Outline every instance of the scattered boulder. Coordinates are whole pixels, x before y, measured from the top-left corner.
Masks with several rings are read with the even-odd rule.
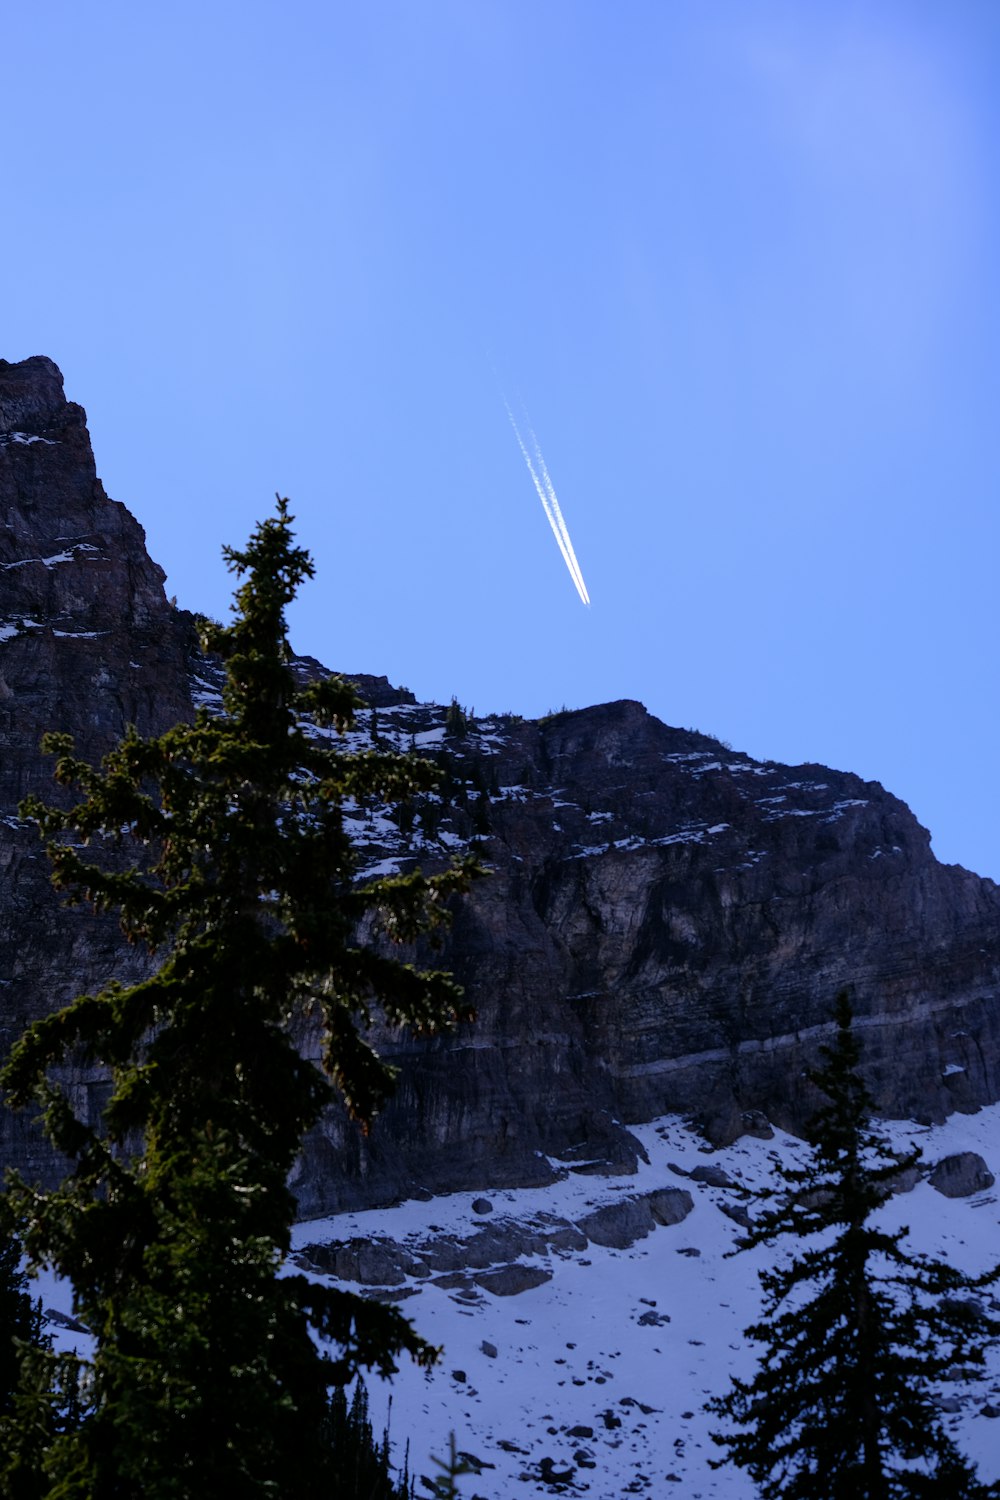
[[[921,1173],[919,1167],[915,1163],[907,1166],[902,1166],[891,1180],[890,1185],[892,1194],[896,1195],[912,1191],[917,1185],[921,1179]],[[893,1155],[902,1163],[908,1160],[910,1153],[900,1153],[894,1152]]]
[[[685,1190],[666,1188],[647,1193],[645,1200],[649,1205],[655,1224],[662,1226],[669,1226],[682,1222],[693,1209],[694,1205],[691,1195]]]
[[[596,1245],[617,1249],[625,1249],[650,1233],[658,1225],[669,1225],[681,1222],[693,1208],[693,1200],[687,1190],[664,1188],[642,1196],[630,1198],[602,1206],[577,1221],[579,1229]]]
[[[495,1296],[509,1296],[516,1295],[543,1284],[551,1279],[552,1273],[546,1269],[517,1262],[488,1271],[478,1273],[474,1278],[477,1285]]]
[[[774,1131],[766,1116],[760,1110],[749,1110],[742,1113],[741,1122],[743,1133],[753,1137],[766,1140],[773,1139]]]
[[[473,1212],[482,1215],[493,1213],[493,1205],[491,1201],[484,1197],[479,1197],[473,1200],[471,1207]]]
[[[498,1351],[495,1345],[484,1339],[481,1344],[481,1352],[487,1357],[493,1359],[498,1358]]]
[[[710,1186],[718,1188],[732,1188],[737,1186],[733,1179],[722,1168],[717,1166],[706,1165],[694,1168],[689,1175],[692,1180]]]
[[[954,1154],[941,1159],[934,1167],[929,1176],[931,1186],[948,1198],[968,1197],[992,1187],[996,1179],[979,1153],[967,1151]]]
[[[465,1450],[458,1450],[457,1458],[466,1463],[474,1474],[479,1475],[486,1469],[496,1469],[495,1464]]]
[[[578,1220],[578,1226],[593,1244],[616,1249],[625,1249],[650,1233],[655,1226],[649,1206],[636,1199],[626,1199],[621,1201],[605,1205]]]
[[[569,1486],[572,1482],[575,1470],[572,1466],[562,1470],[556,1470],[554,1460],[550,1457],[543,1457],[539,1463],[539,1477],[542,1482],[551,1486],[560,1487]]]

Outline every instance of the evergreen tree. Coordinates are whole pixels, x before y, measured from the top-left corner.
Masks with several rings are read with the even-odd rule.
[[[393,1072],[363,1036],[376,1005],[389,1024],[430,1031],[468,1014],[449,975],[405,965],[357,936],[361,930],[411,942],[446,918],[448,897],[466,887],[474,866],[360,882],[342,812],[345,802],[394,801],[436,785],[435,768],[410,756],[340,749],[335,732],[352,727],[358,701],[351,686],[334,677],[296,689],[286,639],[285,610],[313,564],[294,544],[286,500],[241,551],[226,549],[227,564],[240,580],[228,628],[206,622],[202,642],[225,661],[224,716],[206,712],[148,741],[131,729],[97,769],[75,757],[69,735],[48,736],[57,782],[82,794],[74,806],[50,807],[33,798],[21,810],[47,834],[56,885],[98,909],[117,909],[124,933],[162,958],[152,978],[126,988],[113,981],[33,1025],[15,1048],[2,1077],[13,1105],[41,1102],[50,1140],[74,1165],[59,1188],[45,1193],[17,1180],[10,1186],[32,1261],[52,1265],[73,1283],[75,1310],[95,1336],[94,1356],[77,1386],[86,1405],[45,1450],[46,1494],[61,1500],[194,1500],[315,1497],[337,1492],[327,1433],[328,1389],[364,1366],[390,1373],[400,1352],[428,1365],[436,1354],[397,1311],[280,1271],[289,1249],[295,1203],[286,1183],[304,1135],[335,1094],[365,1128],[391,1088]],[[111,1073],[112,1093],[97,1127],[78,1115],[53,1073],[69,1060],[101,1064]],[[303,1057],[289,1027],[305,1012],[323,1032],[323,1068]],[[143,858],[130,865],[128,849],[139,844]]]
[[[61,1400],[53,1366],[52,1341],[43,1329],[41,1299],[32,1299],[28,1287],[28,1276],[22,1268],[22,1248],[10,1225],[11,1216],[9,1199],[0,1197],[0,1338],[0,1496],[5,1500],[34,1500],[42,1491],[42,1466],[45,1449],[66,1419],[75,1420],[75,1405]]]
[[[934,1386],[952,1366],[982,1367],[985,1341],[996,1337],[1000,1327],[969,1294],[994,1277],[973,1280],[945,1264],[906,1250],[906,1229],[892,1234],[872,1222],[900,1173],[919,1160],[918,1150],[900,1161],[870,1123],[874,1104],[858,1072],[859,1054],[846,993],[837,1000],[835,1041],[821,1050],[825,1065],[808,1076],[827,1098],[807,1130],[812,1158],[804,1169],[777,1168],[785,1189],[761,1195],[777,1202],[761,1214],[737,1246],[742,1251],[787,1235],[814,1242],[778,1269],[759,1273],[765,1299],[762,1319],[745,1334],[765,1346],[760,1367],[750,1383],[735,1379],[728,1395],[708,1402],[708,1409],[742,1430],[712,1436],[729,1451],[726,1460],[748,1470],[765,1500],[900,1500],[905,1496],[965,1500],[990,1494],[946,1435],[934,1399]]]
[[[445,722],[446,734],[461,738],[468,733],[468,717],[454,695],[446,711]]]
[[[432,1461],[440,1473],[432,1478],[423,1477],[423,1482],[428,1488],[432,1500],[460,1500],[458,1487],[456,1481],[463,1476],[478,1474],[480,1470],[476,1463],[470,1461],[470,1456],[462,1453],[457,1450],[454,1432],[449,1434],[449,1448],[447,1460],[442,1460],[432,1455]]]
[[[471,819],[475,835],[478,839],[487,837],[492,832],[492,821],[488,795],[483,791],[471,806]]]
[[[21,1265],[22,1253],[20,1243],[13,1233],[0,1226],[0,1422],[12,1412],[19,1383],[19,1374],[24,1348],[42,1341],[40,1305],[33,1301],[28,1291],[28,1278]]]
[[[389,1436],[387,1428],[381,1442],[376,1443],[369,1413],[367,1389],[359,1376],[350,1405],[342,1386],[333,1392],[328,1421],[328,1441],[337,1458],[337,1485],[336,1500],[416,1500],[407,1464],[399,1481],[393,1480],[389,1455]]]

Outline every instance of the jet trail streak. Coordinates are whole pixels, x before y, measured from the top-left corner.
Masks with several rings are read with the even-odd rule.
[[[589,604],[590,599],[560,506],[537,438],[529,423],[528,430],[546,489],[554,517],[565,544],[565,557],[568,553],[568,564],[579,593],[584,603]]]
[[[503,400],[513,430],[535,488],[558,545],[561,554],[582,602],[589,606],[591,602],[558,500],[535,434],[529,423],[528,430],[541,472],[540,478],[531,454],[522,437],[509,404]]]

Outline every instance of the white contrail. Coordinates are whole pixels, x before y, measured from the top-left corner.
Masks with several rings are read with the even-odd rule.
[[[537,472],[531,455],[524,442],[510,406],[504,397],[504,404],[513,430],[535,488],[560,550],[561,554],[582,602],[589,607],[590,599],[558,501],[535,435],[529,425],[529,430],[544,477],[544,483]]]
[[[550,503],[554,497],[550,481],[544,486],[536,470],[530,454],[511,414],[512,425],[534,485],[564,561],[582,602],[589,606],[590,600],[561,512]]]
[[[579,593],[579,587],[563,534],[552,510],[546,489],[535,468],[530,454],[525,444],[509,406],[505,400],[505,404],[510,421],[533,483],[553,532],[563,558]]]
[[[564,556],[568,553],[568,565],[584,604],[590,604],[589,596],[564,518],[536,435],[528,421],[528,430],[541,471],[542,478],[546,488],[554,517],[565,544]]]

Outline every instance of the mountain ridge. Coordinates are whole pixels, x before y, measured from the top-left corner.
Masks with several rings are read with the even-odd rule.
[[[851,985],[870,1084],[885,1114],[935,1120],[1000,1099],[1000,887],[933,857],[929,835],[898,798],[849,772],[755,760],[695,731],[668,727],[631,699],[526,721],[509,714],[470,719],[455,707],[421,703],[380,676],[353,676],[367,700],[351,742],[412,747],[442,763],[444,788],[406,808],[353,808],[348,815],[363,871],[435,862],[474,845],[492,872],[455,909],[453,930],[432,961],[455,969],[479,1017],[450,1038],[416,1039],[381,1029],[380,1050],[401,1069],[397,1094],[367,1140],[332,1109],[306,1143],[295,1184],[303,1215],[389,1202],[414,1193],[546,1181],[551,1156],[610,1173],[634,1171],[640,1150],[627,1126],[677,1111],[718,1144],[773,1123],[797,1129],[815,1104],[804,1070],[814,1061],[839,987]],[[138,522],[102,490],[81,406],[66,401],[57,366],[37,357],[0,367],[0,863],[0,1050],[6,1051],[26,1022],[116,974],[126,983],[148,971],[149,958],[124,944],[112,918],[59,906],[35,830],[17,817],[17,802],[30,791],[54,797],[49,761],[37,748],[45,729],[69,728],[86,757],[100,756],[131,722],[150,735],[218,700],[219,665],[199,653],[192,616],[171,606]],[[52,1175],[57,1165],[26,1121],[0,1117],[0,1154],[33,1175]],[[80,1068],[67,1080],[87,1112],[99,1112],[104,1086],[99,1070]],[[296,659],[303,677],[325,670],[311,658]]]

